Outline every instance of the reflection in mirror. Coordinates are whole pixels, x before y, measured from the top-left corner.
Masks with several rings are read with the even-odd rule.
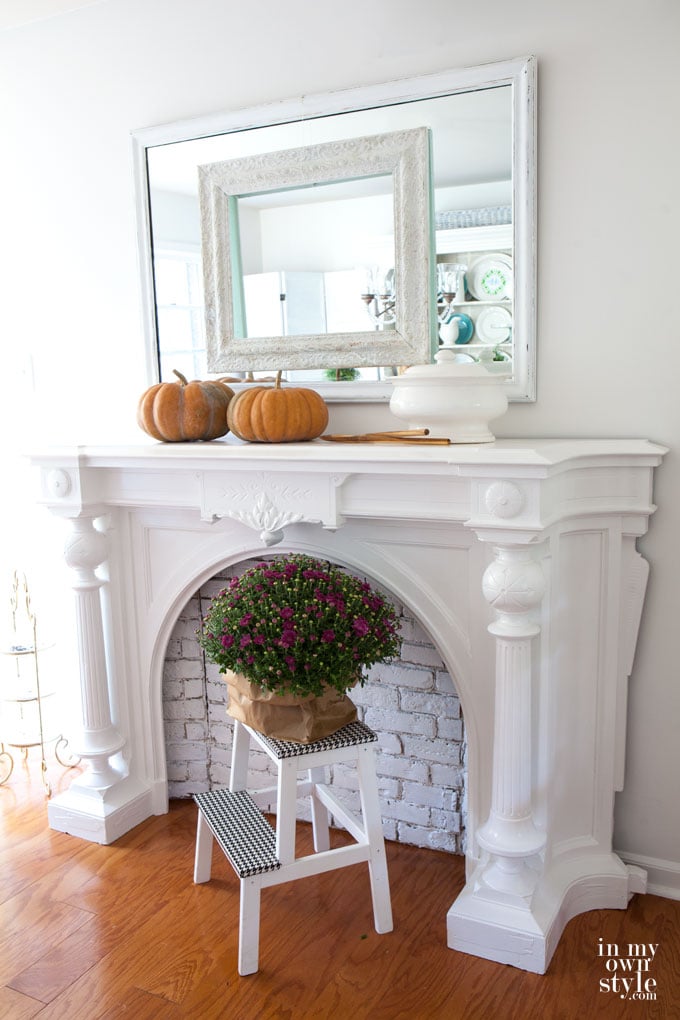
[[[460,356],[484,360],[505,375],[509,399],[535,399],[535,67],[532,57],[428,75],[423,77],[277,103],[259,108],[142,130],[133,136],[149,381],[171,377],[172,367],[194,376],[207,375],[201,270],[197,167],[201,164],[359,136],[428,125],[432,137],[437,263],[467,265],[463,290],[451,290],[438,272],[437,316],[445,337],[453,333],[451,320],[443,322],[453,310],[461,339],[467,335],[471,319],[474,331],[467,343],[459,342]],[[343,379],[358,375],[359,380],[331,385],[324,381],[331,370],[296,372],[296,377],[320,381],[319,388],[328,400],[388,400],[393,387],[381,380],[396,370],[365,367],[341,374]],[[381,283],[390,267],[378,256],[373,265],[377,277],[372,286],[363,278],[355,301],[370,330],[375,328],[375,316],[389,304],[389,294]],[[477,262],[490,256],[511,258],[510,296],[474,296],[469,283],[482,294]],[[446,295],[452,295],[448,313]]]
[[[394,243],[393,184],[392,175],[237,197],[240,259],[244,291],[244,321],[234,323],[237,337],[364,332],[369,327],[363,304],[356,298],[364,290],[366,277],[372,275],[376,263],[394,267]],[[393,326],[394,316],[382,321]]]
[[[433,326],[433,258],[430,229],[429,131],[426,127],[348,139],[199,166],[199,187],[208,359],[209,371],[354,367],[393,363],[418,364],[430,361],[436,336]],[[344,332],[327,328],[325,290],[326,267],[338,265],[344,282],[352,284],[351,267],[359,261],[370,264],[382,235],[371,237],[369,216],[380,208],[366,203],[375,187],[393,214],[393,227],[385,248],[395,284],[392,315],[379,325],[365,317],[361,329]],[[256,335],[248,325],[255,315],[252,288],[246,289],[243,264],[246,250],[248,262],[261,263],[270,257],[269,248],[274,248],[270,269],[287,289],[285,273],[301,273],[300,286],[306,288],[305,307],[296,324],[287,313],[275,332]],[[273,229],[263,238],[261,213],[254,216],[256,229],[241,230],[241,217],[262,204],[274,217]],[[354,275],[350,307],[359,305],[360,276]],[[279,297],[288,301],[286,288]]]

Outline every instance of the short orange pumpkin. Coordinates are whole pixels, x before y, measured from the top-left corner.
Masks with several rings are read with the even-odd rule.
[[[178,370],[173,371],[178,378],[177,382],[158,383],[147,390],[140,399],[137,410],[137,420],[140,427],[153,438],[166,442],[210,441],[224,435],[230,430],[227,421],[227,410],[235,392],[220,381],[189,381]]]
[[[281,388],[281,372],[278,371],[274,387],[255,386],[239,392],[228,406],[227,419],[230,430],[240,439],[251,442],[276,443],[307,441],[318,437],[326,428],[329,417],[327,407],[323,399],[316,391],[301,387]]]

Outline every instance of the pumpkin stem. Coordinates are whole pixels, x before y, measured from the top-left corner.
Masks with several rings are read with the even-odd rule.
[[[177,370],[173,370],[173,372],[178,378],[181,385],[184,386],[188,385],[188,381],[186,377],[182,373]]]
[[[281,388],[281,384],[282,370],[278,370],[276,376],[275,382],[275,386],[276,390]]]

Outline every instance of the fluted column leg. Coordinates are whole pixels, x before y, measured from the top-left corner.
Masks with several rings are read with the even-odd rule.
[[[486,570],[483,580],[483,593],[498,615],[488,629],[496,637],[496,671],[492,796],[489,818],[477,834],[480,846],[492,856],[482,876],[485,885],[501,892],[524,897],[532,892],[538,876],[532,860],[545,846],[545,834],[536,827],[532,816],[531,665],[531,643],[540,630],[531,617],[531,610],[540,603],[545,588],[542,570],[527,547],[496,547],[494,560]]]
[[[110,764],[110,758],[124,746],[125,741],[112,723],[102,619],[100,591],[103,583],[96,575],[95,568],[106,560],[107,542],[105,536],[94,528],[93,518],[81,517],[72,520],[72,531],[66,542],[65,551],[66,564],[73,570],[81,702],[81,727],[71,740],[74,751],[87,763],[87,770],[72,784],[98,792],[108,788],[121,778],[120,773]]]

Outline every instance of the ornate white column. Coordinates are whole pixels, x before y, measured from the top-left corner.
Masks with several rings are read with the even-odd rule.
[[[531,642],[540,630],[531,617],[531,610],[540,603],[545,587],[543,572],[527,546],[496,546],[494,559],[485,572],[483,579],[483,593],[498,615],[488,629],[496,637],[496,668],[492,800],[489,818],[477,833],[478,843],[492,856],[482,875],[482,881],[489,887],[502,893],[525,897],[531,894],[538,878],[536,856],[545,846],[545,834],[537,829],[532,816],[531,663]]]
[[[124,746],[125,741],[112,723],[102,619],[100,590],[104,582],[95,574],[95,568],[105,561],[107,553],[107,541],[104,534],[95,529],[93,517],[79,517],[71,520],[72,532],[65,543],[65,561],[74,573],[74,586],[81,700],[81,726],[72,736],[72,748],[87,764],[87,770],[71,785],[84,792],[90,790],[95,797],[120,780],[122,775],[110,764],[110,758]]]

